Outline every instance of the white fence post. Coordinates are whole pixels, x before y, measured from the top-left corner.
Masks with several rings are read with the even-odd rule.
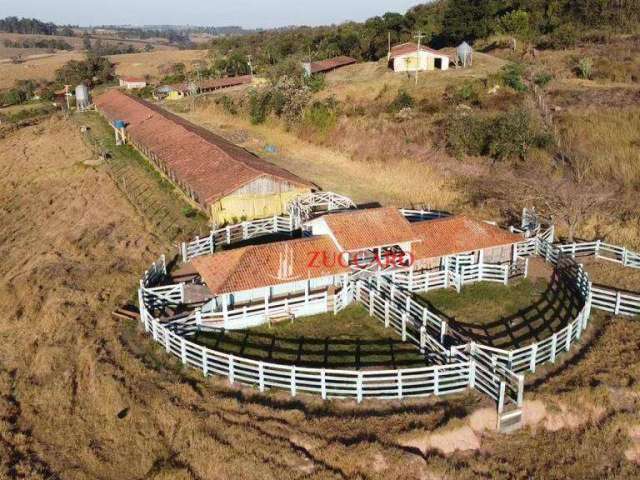
[[[228,364],[228,375],[229,383],[232,384],[234,383],[234,356],[230,354]]]
[[[552,337],[551,346],[550,359],[551,363],[555,363],[557,347],[557,334],[553,334]]]
[[[363,386],[362,388],[363,380],[363,374],[362,372],[358,372],[356,388],[357,398],[357,403],[361,403],[363,398]]]
[[[437,395],[439,394],[439,368],[440,367],[436,366],[433,371],[434,375],[434,380],[433,378],[434,386],[434,394]]]
[[[186,341],[184,337],[180,337],[181,356],[181,360],[183,364],[186,364],[187,362]]]
[[[388,328],[390,324],[390,305],[388,300],[386,298],[385,301],[385,307],[384,324],[385,328]]]
[[[326,384],[326,374],[325,369],[321,369],[321,397],[324,401],[327,397]]]
[[[186,242],[182,242],[181,245],[181,251],[182,255],[183,263],[186,263],[189,259],[188,260],[187,248],[187,244]]]
[[[618,291],[616,293],[616,299],[614,309],[614,314],[617,315],[618,315],[620,311],[621,297],[621,293],[622,292]]]
[[[258,364],[258,371],[259,389],[260,393],[265,391],[264,378],[264,366],[262,361],[261,360]]]
[[[469,387],[471,388],[475,388],[476,368],[476,361],[472,358],[469,363]]]
[[[374,309],[375,293],[373,290],[370,290],[369,299],[369,316],[373,317],[374,313]]]
[[[536,368],[536,364],[537,354],[538,345],[539,344],[535,343],[532,346],[531,351],[531,355],[529,368],[531,372],[535,372]]]
[[[201,357],[203,374],[206,378],[208,375],[208,368],[207,351],[205,347],[201,347]]]
[[[441,321],[440,328],[440,343],[444,343],[445,338],[447,329],[447,323],[443,321]]]
[[[398,369],[397,374],[397,390],[398,398],[401,399],[403,398],[402,376],[402,371]]]
[[[291,371],[290,380],[290,388],[291,394],[294,398],[296,395],[296,378],[295,376],[296,372],[296,368],[294,364],[291,368],[290,373]]]
[[[565,350],[568,351],[570,350],[572,333],[572,323],[569,323],[568,327],[567,328],[567,335],[565,341]]]
[[[407,318],[407,313],[403,312],[401,316],[401,327],[402,341],[406,343],[407,334],[406,330]]]
[[[426,330],[424,326],[424,325],[420,327],[420,353],[423,354],[425,353],[426,341]]]

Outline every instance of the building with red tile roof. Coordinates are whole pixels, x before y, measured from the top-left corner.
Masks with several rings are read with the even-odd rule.
[[[95,100],[96,109],[112,123],[117,120],[126,122],[125,136],[128,141],[155,164],[160,171],[172,181],[196,204],[208,212],[214,221],[219,224],[240,219],[262,218],[283,213],[290,200],[315,188],[313,184],[261,158],[213,133],[155,105],[117,90],[109,90]]]
[[[329,59],[320,61],[308,62],[303,62],[303,67],[307,75],[311,75],[319,73],[325,73],[350,65],[357,63],[356,59],[346,56],[339,56]]]

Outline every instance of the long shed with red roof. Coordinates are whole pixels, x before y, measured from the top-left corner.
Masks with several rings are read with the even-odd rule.
[[[125,123],[124,134],[125,139],[148,158],[196,204],[209,213],[214,222],[219,224],[246,219],[262,218],[283,213],[291,199],[314,190],[313,184],[269,162],[209,131],[155,105],[117,90],[110,90],[94,100],[97,110],[111,122],[120,121]]]

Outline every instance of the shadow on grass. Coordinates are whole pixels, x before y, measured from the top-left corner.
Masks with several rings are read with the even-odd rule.
[[[562,272],[556,269],[549,284],[539,299],[535,302],[511,315],[502,317],[494,321],[482,324],[469,321],[460,321],[440,309],[427,300],[421,299],[434,313],[446,320],[451,328],[445,341],[447,346],[474,341],[489,346],[509,349],[518,348],[543,340],[565,327],[569,323],[574,320],[584,304],[578,292]]]

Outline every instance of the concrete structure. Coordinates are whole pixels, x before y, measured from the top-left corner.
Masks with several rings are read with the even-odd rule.
[[[75,90],[76,106],[79,111],[83,111],[87,109],[91,104],[89,89],[86,85],[82,84],[76,86]]]
[[[97,110],[111,122],[122,119],[126,125],[124,132],[125,140],[143,154],[197,206],[207,212],[215,224],[234,223],[246,219],[262,218],[284,213],[289,203],[294,197],[311,192],[315,187],[312,183],[268,162],[215,134],[157,106],[118,90],[110,90],[95,100]]]
[[[464,68],[471,67],[473,62],[473,51],[471,47],[468,43],[463,41],[456,49],[457,60],[457,64]]]
[[[389,52],[388,59],[389,67],[396,72],[410,72],[430,70],[447,70],[449,67],[450,59],[447,55],[422,45],[418,50],[418,44],[411,42],[393,46]]]
[[[144,88],[148,85],[145,79],[140,77],[123,76],[119,78],[119,86],[127,89],[127,90]]]

